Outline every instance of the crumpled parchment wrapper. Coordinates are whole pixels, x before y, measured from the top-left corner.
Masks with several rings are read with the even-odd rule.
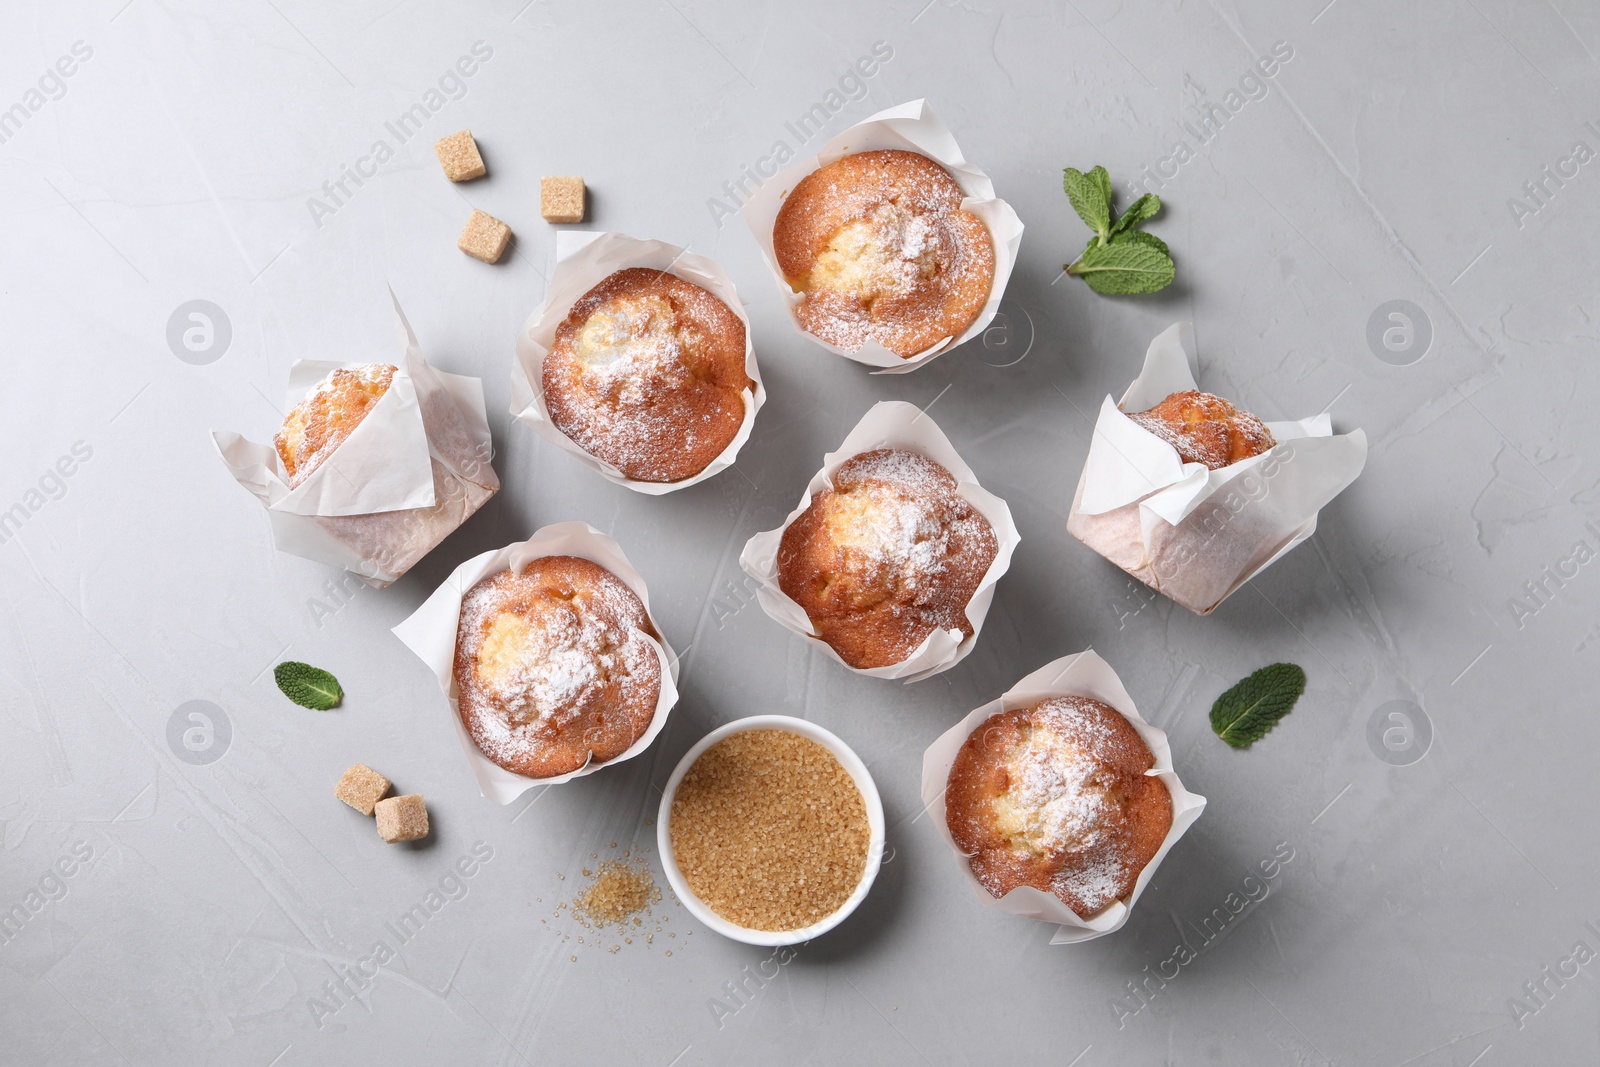
[[[350,570],[376,589],[390,585],[499,491],[481,381],[435,370],[422,358],[416,336],[395,299],[397,337],[401,350],[391,387],[355,429],[315,471],[293,490],[274,445],[250,441],[235,432],[213,431],[213,443],[235,479],[265,506],[278,550]],[[330,371],[384,360],[334,362],[301,360],[291,367],[286,410],[294,408]]]
[[[1361,429],[1335,436],[1326,412],[1296,421],[1266,422],[1278,444],[1266,452],[1213,471],[1198,463],[1183,463],[1174,447],[1132,421],[1124,412],[1147,410],[1174,392],[1195,389],[1193,329],[1190,323],[1176,323],[1151,341],[1141,373],[1116,404],[1106,396],[1098,417],[1088,457],[1078,483],[1067,525],[1070,533],[1139,580],[1197,614],[1206,615],[1234,591],[1314,533],[1319,509],[1355,480],[1364,467],[1367,445]]]

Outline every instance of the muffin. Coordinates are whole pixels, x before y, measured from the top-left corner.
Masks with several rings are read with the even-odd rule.
[[[643,482],[675,482],[700,474],[732,441],[745,421],[745,393],[755,385],[746,372],[746,333],[744,323],[725,303],[703,288],[664,271],[632,267],[611,274],[577,301],[559,327],[542,371],[543,392],[552,423],[584,451],[617,468],[626,478]]]
[[[1128,414],[1135,423],[1173,446],[1185,463],[1201,463],[1211,469],[1218,469],[1267,451],[1276,445],[1274,437],[1262,421],[1252,414],[1215,395],[1194,389],[1172,393],[1148,411]]]
[[[1047,699],[1031,707],[997,713],[980,724],[962,745],[951,768],[945,798],[947,826],[979,882],[997,899],[1022,885],[1053,894],[1085,920],[1131,893],[1141,871],[1155,857],[1172,824],[1172,800],[1161,780],[1145,773],[1154,766],[1154,757],[1130,722],[1113,708],[1087,697],[1069,696]]]
[[[274,443],[292,489],[298,486],[330,456],[351,434],[389,389],[397,368],[393,365],[374,363],[350,369],[334,369],[287,415],[280,430],[274,435]]]
[[[870,339],[906,359],[966,330],[984,309],[994,280],[995,254],[990,233],[981,218],[960,209],[965,193],[945,169],[925,156],[899,149],[850,154],[805,176],[787,197],[774,222],[773,247],[779,268],[792,289],[805,297],[794,312],[803,329],[828,343],[855,352]]]
[[[639,598],[617,577],[592,561],[568,555],[537,558],[518,571],[506,570],[477,582],[462,600],[454,663],[459,713],[474,742],[489,759],[513,773],[536,778],[554,777],[618,757],[646,732],[654,715],[661,687],[661,663],[655,647],[644,638],[658,636]]]
[[[815,497],[806,510],[783,531],[777,556],[779,588],[805,611],[817,633],[851,667],[862,669],[902,663],[936,629],[959,631],[964,639],[974,632],[965,610],[997,553],[999,544],[989,521],[958,493],[956,479],[943,467],[919,454],[899,449],[879,449],[855,456],[836,468],[831,487]]]

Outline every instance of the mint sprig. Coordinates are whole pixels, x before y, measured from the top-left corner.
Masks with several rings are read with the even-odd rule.
[[[274,667],[274,678],[281,691],[295,704],[313,710],[330,710],[339,704],[344,694],[342,688],[336,678],[330,673],[302,662],[286,661]]]
[[[1176,270],[1165,241],[1138,228],[1160,211],[1160,197],[1148,193],[1140,197],[1118,215],[1113,215],[1112,188],[1108,173],[1098,165],[1087,173],[1068,167],[1064,173],[1063,187],[1075,212],[1095,233],[1078,259],[1065,267],[1066,272],[1079,276],[1097,293],[1119,295],[1156,292],[1172,282]]]
[[[1221,739],[1234,748],[1246,747],[1263,736],[1290,711],[1303,692],[1306,684],[1305,671],[1296,664],[1278,663],[1261,668],[1223,693],[1214,703],[1210,713],[1211,726]]]

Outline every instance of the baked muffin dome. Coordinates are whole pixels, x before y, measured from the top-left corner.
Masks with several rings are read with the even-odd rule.
[[[280,430],[274,435],[274,443],[292,488],[296,487],[321,465],[354,430],[388,390],[397,368],[392,365],[373,363],[351,369],[339,368],[332,371],[287,415]]]
[[[658,636],[639,598],[622,581],[598,564],[572,555],[537,558],[518,572],[506,570],[477,582],[462,600],[454,667],[460,717],[477,746],[490,759],[511,772],[538,779],[564,774],[619,756],[647,730],[654,715],[661,684],[661,658],[643,635]]]
[[[555,342],[544,363],[541,381],[552,423],[586,452],[618,468],[629,480],[672,483],[698,474],[723,452],[737,434],[745,418],[745,391],[755,388],[745,369],[746,335],[744,324],[727,305],[707,290],[664,271],[632,267],[611,274],[577,301],[557,330]]]
[[[809,174],[789,193],[774,222],[773,245],[780,272],[804,299],[795,312],[803,329],[850,352],[860,349],[869,338],[907,359],[949,337],[957,336],[975,321],[988,300],[994,278],[995,254],[990,232],[980,218],[959,208],[966,194],[943,167],[925,156],[897,149],[850,154]]]
[[[1266,451],[1277,445],[1273,435],[1259,418],[1210,393],[1188,390],[1171,394],[1149,410],[1128,415],[1134,422],[1173,446],[1184,462],[1202,463],[1211,469],[1218,469]]]
[[[998,551],[998,540],[988,520],[957,492],[957,480],[940,465],[914,452],[881,448],[855,456],[836,468],[831,489],[825,490],[782,532],[777,559],[779,587],[806,612],[819,636],[855,669],[885,666],[904,661],[936,629],[959,630],[964,638],[974,632],[965,610]]]
[[[1155,764],[1152,754],[1130,722],[1116,710],[1088,697],[1051,698],[1031,707],[998,713],[981,722],[958,752],[950,772],[945,800],[947,826],[980,883],[998,899],[1018,886],[1030,886],[1057,897],[1084,919],[1131,893],[1140,872],[1154,858],[1172,825],[1172,798],[1161,780],[1145,773]]]

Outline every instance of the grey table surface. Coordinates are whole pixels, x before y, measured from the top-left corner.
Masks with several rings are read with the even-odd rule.
[[[824,4],[490,2],[97,0],[4,7],[0,21],[0,335],[5,346],[0,777],[0,1062],[21,1064],[630,1063],[1458,1064],[1577,1063],[1600,1057],[1593,680],[1600,639],[1600,469],[1595,456],[1600,7],[1564,0]],[[922,749],[958,718],[1048,659],[1092,646],[1119,670],[1143,713],[1168,731],[1184,783],[1211,801],[1120,932],[1081,946],[1050,947],[1051,927],[980,907],[917,801]],[[609,485],[508,417],[512,339],[545,290],[556,232],[537,216],[540,175],[583,174],[593,192],[589,225],[684,244],[723,263],[746,300],[769,398],[735,470],[661,499]],[[500,808],[477,794],[434,681],[390,632],[461,559],[571,518],[613,533],[648,580],[658,621],[684,656],[681,706],[641,758]],[[925,96],[1028,226],[996,329],[908,376],[878,377],[799,338],[735,206],[741,177],[782,144],[798,155],[878,109]],[[852,676],[763,615],[739,580],[738,549],[789,511],[825,452],[879,399],[923,404],[1017,519],[1023,540],[971,658],[912,687]],[[558,912],[594,861],[653,841],[657,792],[680,755],[712,726],[758,711],[801,715],[840,733],[869,763],[887,806],[889,860],[858,914],[789,959],[717,938],[667,897],[652,942],[597,939]],[[1064,531],[1097,404],[1131,380],[1149,338],[1177,319],[1195,322],[1203,384],[1272,419],[1325,411],[1372,442],[1366,473],[1323,512],[1317,535],[1203,619],[1152,597]],[[380,359],[392,354],[391,285],[436,366],[484,379],[504,492],[391,589],[335,595],[332,569],[274,551],[263,510],[228,477],[208,430],[271,434],[293,359]],[[1160,193],[1180,280],[1157,297],[1108,300],[1059,273],[1087,235],[1061,194],[1061,167],[1098,164]],[[1229,750],[1207,728],[1210,701],[1245,672],[1280,659],[1305,665],[1310,687],[1294,713],[1253,750]],[[435,827],[426,847],[388,847],[329,793],[356,759],[427,796]],[[350,694],[336,712],[303,711],[278,695],[268,668],[289,657],[333,668]],[[470,204],[511,223],[516,254],[491,268],[454,249]],[[455,187],[441,177],[431,140],[467,126],[480,137],[490,176]],[[213,722],[197,753],[180,741],[194,700]],[[420,902],[431,918],[402,943],[391,924]],[[395,954],[370,980],[350,978],[381,942]],[[787,124],[821,105],[826,129],[802,139]],[[390,124],[420,103],[423,127],[402,141]],[[1245,879],[1277,857],[1269,885]]]

